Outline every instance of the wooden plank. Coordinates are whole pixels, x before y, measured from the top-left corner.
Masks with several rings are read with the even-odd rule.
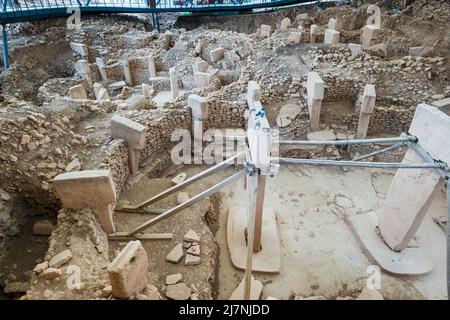
[[[133,236],[129,236],[127,232],[117,232],[112,234],[108,235],[108,239],[111,240],[164,240],[170,240],[174,237],[172,233],[162,233],[142,234],[138,234]]]

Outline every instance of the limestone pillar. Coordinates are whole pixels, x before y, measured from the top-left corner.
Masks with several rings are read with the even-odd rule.
[[[129,63],[129,59],[128,58],[124,58],[122,62],[123,69],[125,78],[125,82],[127,85],[127,86],[131,87],[133,86],[131,70]]]
[[[269,38],[271,35],[272,26],[263,24],[260,27],[260,34],[262,38]]]
[[[378,39],[380,31],[380,28],[374,25],[365,25],[361,30],[361,42],[363,49],[367,49],[375,45]]]
[[[88,61],[86,60],[78,60],[75,64],[75,69],[78,74],[85,80],[87,81],[88,85],[92,85],[92,78],[90,66]]]
[[[113,210],[116,203],[116,193],[111,172],[108,170],[85,170],[60,174],[54,178],[53,183],[54,188],[60,198],[63,207],[78,210],[89,206],[94,212],[98,221],[106,233],[111,233],[115,232],[115,228],[113,220]]]
[[[113,138],[125,140],[127,144],[129,157],[129,164],[130,172],[133,173],[137,172],[139,169],[139,159],[140,151],[144,149],[145,147],[147,128],[144,126],[136,122],[121,116],[116,115],[111,118],[111,133]]]
[[[317,72],[309,72],[307,80],[307,99],[308,109],[310,116],[311,131],[315,131],[319,129],[321,105],[322,101],[324,97],[324,83]]]
[[[87,59],[88,55],[88,50],[86,45],[81,43],[71,42],[70,41],[70,46],[73,52],[79,55],[85,59]]]
[[[312,44],[316,43],[316,40],[318,36],[320,33],[320,28],[316,25],[314,24],[310,26],[310,44]]]
[[[151,78],[155,78],[157,76],[155,63],[153,54],[150,54],[148,58],[148,66],[150,77]]]
[[[94,91],[96,98],[97,101],[102,102],[103,102],[110,99],[109,96],[107,89],[103,87],[100,83],[95,83],[93,87],[94,87]]]
[[[175,99],[179,96],[178,81],[178,80],[175,68],[173,67],[169,69],[169,75],[171,90],[172,98]]]
[[[96,63],[100,74],[101,80],[106,83],[107,83],[107,75],[105,69],[106,66],[102,58],[97,57],[96,59]]]
[[[225,49],[220,47],[210,51],[210,58],[213,63],[218,61],[224,58],[224,55]]]
[[[392,250],[400,251],[406,247],[415,234],[430,206],[435,195],[439,189],[440,176],[435,171],[428,169],[403,169],[397,171],[392,181],[385,199],[380,211],[380,229],[382,237]],[[450,134],[450,117],[432,106],[420,103],[417,108],[408,133],[417,137],[419,146],[423,149],[434,159],[450,164],[450,149],[448,141]],[[403,159],[403,163],[422,163],[423,159],[410,148]]]
[[[203,136],[203,120],[206,120],[208,115],[208,99],[205,97],[201,97],[197,95],[189,95],[188,100],[188,106],[191,110],[192,116],[192,126],[193,146],[194,160],[194,164],[202,164]]]
[[[358,123],[357,134],[357,138],[362,139],[366,137],[371,115],[374,112],[375,108],[376,95],[375,86],[371,84],[366,84],[363,94],[361,102],[361,109]]]
[[[286,30],[290,27],[291,23],[291,20],[290,19],[286,17],[287,18],[285,18],[281,21],[280,28],[282,30]]]
[[[84,89],[83,85],[79,84],[69,88],[68,94],[69,92],[69,97],[73,99],[87,99],[87,96],[85,88]]]
[[[302,33],[300,32],[290,32],[288,39],[288,42],[299,43],[300,43],[302,35]]]

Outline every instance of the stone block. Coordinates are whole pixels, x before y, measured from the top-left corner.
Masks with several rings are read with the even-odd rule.
[[[261,37],[270,37],[271,35],[272,27],[269,25],[262,24],[260,27],[260,31]]]
[[[73,52],[74,52],[79,55],[83,57],[87,57],[88,55],[88,50],[86,45],[81,43],[71,42],[70,41],[70,46]]]
[[[208,116],[208,99],[205,97],[201,97],[197,95],[193,94],[188,96],[188,106],[191,110],[192,115],[192,119],[193,121],[206,120]]]
[[[87,99],[87,94],[85,89],[83,85],[79,84],[80,85],[77,85],[70,87],[68,93],[69,93],[69,97],[73,99]]]
[[[300,32],[291,32],[288,37],[288,42],[299,43],[300,43],[302,35],[302,33]]]
[[[224,58],[225,49],[223,48],[217,48],[215,49],[210,51],[210,58],[213,63],[218,61]]]
[[[325,31],[324,38],[324,44],[338,44],[339,42],[340,33],[338,31],[330,29],[326,29]]]
[[[287,30],[291,25],[291,21],[290,19],[286,17],[287,18],[285,18],[281,21],[280,28],[282,30]]]
[[[119,254],[110,264],[107,269],[112,288],[112,295],[117,298],[126,299],[137,293],[138,293],[145,289],[147,284],[147,275],[149,264],[148,258],[145,250],[139,240],[134,241],[130,241],[122,250]]]
[[[114,139],[122,139],[126,141],[129,148],[138,150],[142,150],[145,146],[146,138],[147,127],[144,126],[134,121],[118,115],[116,115],[111,118],[111,133]]]

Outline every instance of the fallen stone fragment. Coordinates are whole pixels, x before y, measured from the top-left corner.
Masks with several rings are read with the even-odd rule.
[[[199,256],[200,256],[200,245],[194,245],[190,247],[187,251],[187,253],[192,255]]]
[[[35,222],[33,226],[32,231],[34,235],[47,235],[45,236],[51,235],[51,234],[55,228],[55,226],[52,221],[45,219],[41,220],[39,220]]]
[[[374,289],[370,289],[366,287],[364,287],[364,288],[357,298],[356,300],[384,300],[383,296],[381,294],[378,290]]]
[[[168,254],[167,253],[166,260],[173,263],[177,263],[182,259],[184,254],[183,250],[182,243],[178,243]]]
[[[174,300],[188,300],[190,297],[191,293],[191,289],[184,284],[185,283],[180,283],[178,284],[172,285],[168,285],[167,288],[166,294],[167,298]]]
[[[185,260],[184,264],[187,266],[192,266],[199,265],[201,263],[201,259],[200,257],[189,254],[187,254]]]
[[[68,172],[78,171],[81,170],[81,164],[78,158],[74,158],[65,168],[65,171]]]
[[[55,268],[59,268],[60,267],[70,260],[72,258],[72,254],[70,250],[68,249],[65,250],[59,253],[50,259],[49,263],[49,267]]]
[[[179,184],[185,181],[185,180],[187,176],[188,175],[184,172],[182,173],[181,173],[176,176],[172,179],[172,182],[175,184]]]
[[[172,285],[176,284],[182,280],[182,274],[178,273],[177,274],[173,274],[166,277],[166,285]]]
[[[45,261],[44,262],[37,264],[33,270],[34,273],[40,273],[44,271],[44,270],[48,268],[48,263],[49,262]]]
[[[190,198],[188,193],[184,192],[181,192],[177,194],[177,204],[181,204],[189,200]]]
[[[190,242],[200,242],[201,237],[191,229],[184,235],[183,240]]]
[[[42,277],[47,280],[51,280],[56,278],[62,276],[62,272],[60,269],[54,268],[46,268],[41,274]]]
[[[4,293],[25,293],[30,287],[30,286],[29,282],[10,282],[4,289]]]

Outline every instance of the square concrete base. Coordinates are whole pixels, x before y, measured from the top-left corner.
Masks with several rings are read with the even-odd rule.
[[[359,214],[347,218],[347,220],[352,230],[368,256],[372,259],[385,271],[393,274],[404,275],[418,275],[430,272],[433,268],[433,264],[419,247],[408,247],[399,252],[393,251],[386,245],[377,231],[378,223],[378,216],[374,211],[369,213]]]
[[[251,300],[259,300],[261,296],[263,288],[263,284],[259,281],[251,277],[250,299]],[[238,286],[233,292],[229,298],[229,300],[244,300],[244,296],[245,278],[243,278],[243,279]]]
[[[262,234],[261,242],[262,246],[262,250],[254,254],[252,262],[254,272],[277,273],[280,271],[281,263],[281,255],[280,240],[277,227],[275,212],[272,207],[264,207],[263,211]],[[232,263],[237,269],[245,270],[246,265],[247,245],[245,234],[245,230],[247,227],[247,207],[231,207],[229,211],[227,225],[227,239],[228,247]]]

